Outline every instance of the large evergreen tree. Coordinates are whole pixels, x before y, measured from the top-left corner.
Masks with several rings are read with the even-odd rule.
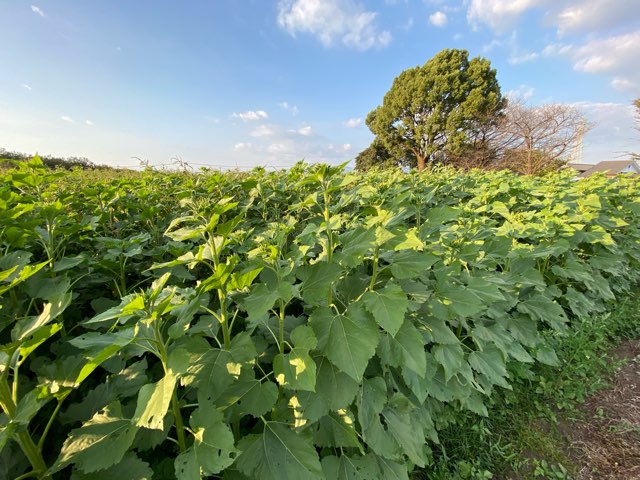
[[[424,64],[404,71],[395,79],[391,88],[384,97],[383,104],[368,114],[367,124],[376,137],[395,158],[413,158],[413,165],[422,171],[428,163],[445,159],[448,151],[453,153],[464,150],[482,130],[484,125],[494,119],[506,105],[506,101],[501,94],[495,71],[488,60],[480,57],[469,60],[467,50],[445,49]]]

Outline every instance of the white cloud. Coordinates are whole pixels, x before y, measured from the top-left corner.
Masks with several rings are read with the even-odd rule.
[[[284,101],[279,103],[279,106],[288,111],[294,116],[296,116],[299,112],[299,108],[295,105],[290,105],[288,102]]]
[[[250,136],[259,138],[264,137],[270,137],[276,135],[277,131],[274,126],[266,125],[260,125],[249,133]]]
[[[447,21],[448,21],[447,16],[444,12],[440,11],[437,11],[429,16],[429,22],[433,25],[437,27],[442,27],[446,25]]]
[[[352,145],[348,143],[344,143],[346,144],[341,145],[342,150],[346,152],[351,150],[352,149]]]
[[[93,126],[96,124],[90,120],[85,120],[85,125],[89,126]]]
[[[312,128],[312,127],[307,125],[302,127],[297,130],[297,133],[304,136],[309,136],[313,133]]]
[[[31,5],[31,11],[42,17],[45,17],[45,15],[43,11],[37,6],[35,5]]]
[[[299,32],[311,34],[318,38],[323,45],[330,46],[339,43],[358,50],[366,50],[373,47],[385,47],[391,42],[391,33],[385,30],[381,32],[375,24],[377,13],[366,11],[362,5],[354,0],[280,0],[278,4],[278,25],[294,37]]]
[[[60,119],[66,122],[70,123],[74,123],[74,121],[71,117],[67,116],[61,116]]]
[[[638,83],[632,81],[627,78],[618,77],[614,77],[610,82],[612,87],[617,90],[624,91],[636,91],[639,87]]]
[[[356,118],[350,118],[342,123],[344,124],[343,125],[348,128],[355,128],[361,125],[362,123],[362,118],[358,117]]]
[[[523,52],[510,56],[507,60],[509,64],[514,65],[518,65],[536,60],[538,58],[539,54],[535,52]]]
[[[517,88],[512,90],[507,91],[506,94],[507,98],[516,99],[528,100],[535,94],[535,89],[528,85],[522,84]]]
[[[589,73],[613,72],[628,71],[633,74],[638,75],[637,64],[637,59],[640,58],[640,30],[632,33],[624,34],[603,39],[597,39],[589,41],[583,45],[573,50],[572,54],[574,62],[574,69]]]
[[[252,146],[252,144],[248,142],[238,142],[240,143],[236,143],[233,148],[235,150],[233,151],[238,151],[250,149]]]
[[[546,0],[470,0],[467,12],[467,20],[474,28],[481,24],[485,24],[495,30],[503,31],[511,27],[526,10],[544,4]]]
[[[244,122],[255,121],[269,118],[268,113],[262,110],[255,111],[250,111],[239,113],[232,113],[232,117],[236,118],[240,118]]]
[[[21,84],[21,87],[28,91],[32,91],[33,90],[31,86],[27,84]]]
[[[553,24],[557,26],[559,35],[563,35],[570,32],[589,32],[619,25],[630,19],[636,19],[640,18],[640,2],[637,0],[588,0],[590,1],[573,2],[565,7],[560,12],[549,15]]]
[[[556,44],[547,44],[541,53],[542,57],[550,57],[564,55],[568,54],[572,49],[574,45]]]

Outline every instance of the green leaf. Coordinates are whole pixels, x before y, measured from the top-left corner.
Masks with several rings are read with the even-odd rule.
[[[232,407],[241,417],[248,414],[254,417],[259,417],[271,410],[277,400],[278,394],[278,388],[273,382],[261,382],[256,379],[252,380],[241,380],[231,385],[217,400],[216,404],[222,407]]]
[[[568,320],[564,311],[561,306],[542,294],[535,294],[530,298],[517,304],[517,311],[530,315],[534,319],[547,324],[557,331],[565,331]]]
[[[224,391],[228,387],[233,383],[236,377],[236,372],[233,359],[229,351],[212,348],[197,359],[189,370],[189,374],[194,375],[192,385],[198,389],[198,398],[200,404],[209,404],[219,397]]]
[[[386,477],[381,477],[376,460],[371,456],[348,456],[343,454],[339,457],[333,456],[327,456],[322,459],[322,468],[326,479],[339,480],[370,480],[380,478],[388,478]]]
[[[153,384],[148,384],[142,387],[138,396],[136,410],[132,421],[136,426],[159,430],[163,430],[163,422],[171,401],[177,379],[175,375],[171,373],[167,373],[161,380]]]
[[[555,351],[550,346],[546,345],[540,345],[536,351],[535,358],[542,363],[548,365],[555,367],[560,367],[561,363],[557,356]]]
[[[344,314],[339,314],[327,308],[319,308],[311,315],[309,323],[315,332],[318,339],[318,349],[325,354],[333,364],[357,381],[361,380],[370,358],[374,355],[379,339],[379,332],[375,323],[364,310],[361,304],[351,304]]]
[[[389,283],[381,290],[368,292],[362,297],[366,308],[371,313],[378,324],[392,336],[394,336],[400,328],[404,320],[404,316],[409,304],[409,302],[401,287],[393,283]]]
[[[247,439],[248,446],[242,445],[243,451],[236,461],[237,468],[246,475],[252,478],[263,480],[280,480],[285,479],[308,480],[323,479],[322,471],[317,452],[313,446],[286,426],[286,425],[274,422],[266,422],[263,433]]]
[[[419,422],[413,421],[410,413],[401,413],[393,408],[385,407],[382,413],[386,425],[390,434],[395,440],[402,450],[404,454],[408,456],[413,463],[423,468],[426,463],[426,457],[424,449],[426,445],[423,429]]]
[[[327,296],[333,285],[339,278],[342,272],[342,268],[338,264],[323,262],[318,262],[302,269],[300,273],[302,281],[302,294],[305,302],[311,305],[317,305],[322,303],[326,303]]]
[[[309,355],[307,349],[301,349],[295,348],[288,353],[276,355],[273,361],[273,370],[275,378],[279,385],[294,390],[305,390],[314,391],[316,380],[316,365],[313,359]]]
[[[43,310],[39,316],[35,317],[29,317],[23,321],[19,322],[14,329],[11,336],[18,341],[22,341],[59,316],[70,305],[72,297],[72,293],[64,293],[44,305]]]
[[[180,480],[194,478],[199,479],[203,476],[214,475],[224,470],[234,462],[238,452],[234,445],[234,438],[232,432],[224,422],[222,414],[217,410],[210,408],[200,407],[193,412],[189,422],[194,435],[194,445],[176,457],[175,464],[176,477]]]
[[[136,435],[137,427],[128,419],[122,418],[120,404],[116,402],[102,412],[98,413],[79,428],[72,430],[62,446],[61,453],[50,473],[58,472],[68,465],[73,463],[81,471],[89,473],[108,468],[120,462],[131,445]]]
[[[242,304],[246,310],[249,319],[256,319],[264,315],[270,311],[279,297],[278,291],[270,289],[266,284],[258,284],[251,290],[251,294],[245,299]]]
[[[464,353],[460,345],[436,345],[432,350],[434,358],[443,366],[445,374],[445,381],[448,382],[460,369],[464,360]]]
[[[376,460],[380,471],[380,476],[377,478],[388,480],[409,480],[406,463],[401,464],[387,459],[377,455],[374,455]]]
[[[397,367],[403,366],[408,368],[413,371],[421,377],[424,377],[426,373],[426,361],[425,350],[421,335],[408,319],[406,319],[394,338],[389,335],[383,338],[386,342],[381,342],[380,346],[386,343],[389,349],[389,355],[395,360],[391,365]]]
[[[315,445],[321,447],[350,447],[357,448],[363,453],[363,448],[358,438],[354,420],[348,412],[344,411],[339,414],[333,412],[326,416],[319,421],[318,429],[315,433],[314,438]]]
[[[410,250],[404,250],[390,255],[381,256],[390,263],[390,269],[394,277],[398,279],[410,279],[418,277],[428,271],[430,267],[434,265],[440,258],[432,254]]]
[[[303,413],[303,417],[310,422],[315,422],[330,411],[335,411],[346,408],[353,400],[358,390],[358,383],[349,376],[334,366],[325,356],[316,358],[317,366],[317,371],[315,389],[315,393],[302,391],[297,393],[297,397],[302,407]]]
[[[361,227],[356,227],[339,235],[339,241],[342,246],[341,250],[336,253],[336,257],[342,265],[353,268],[363,263],[365,256],[375,245],[375,231]]]
[[[505,378],[508,376],[505,359],[500,351],[495,348],[487,348],[483,351],[474,351],[469,354],[468,361],[472,368],[476,371],[485,375],[491,382],[504,388],[511,389],[510,385]]]
[[[141,460],[133,452],[127,452],[120,462],[105,469],[90,473],[74,472],[71,477],[71,480],[110,480],[117,479],[138,480],[151,480],[153,476],[153,472],[148,463]]]

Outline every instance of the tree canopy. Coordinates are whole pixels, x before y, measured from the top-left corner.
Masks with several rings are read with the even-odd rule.
[[[488,60],[480,57],[469,60],[467,50],[445,49],[424,64],[404,71],[394,81],[391,88],[384,97],[382,104],[368,114],[367,124],[378,140],[394,157],[407,159],[421,171],[428,163],[443,159],[447,152],[455,153],[466,149],[485,125],[497,117],[507,102],[501,94],[495,71]]]

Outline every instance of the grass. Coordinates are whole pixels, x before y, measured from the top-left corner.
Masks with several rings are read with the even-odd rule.
[[[612,361],[609,352],[623,340],[640,338],[640,299],[631,297],[612,306],[611,312],[580,320],[568,335],[554,339],[562,366],[557,368],[537,364],[529,380],[516,383],[512,392],[504,390],[495,393],[488,418],[469,413],[456,412],[461,420],[456,424],[442,431],[440,435],[441,449],[434,451],[434,465],[415,474],[416,479],[444,480],[519,479],[534,479],[538,478],[559,479],[572,478],[575,468],[567,454],[567,446],[558,429],[559,420],[577,418],[583,415],[576,407],[592,394],[607,385],[607,380],[620,365],[621,361]]]

